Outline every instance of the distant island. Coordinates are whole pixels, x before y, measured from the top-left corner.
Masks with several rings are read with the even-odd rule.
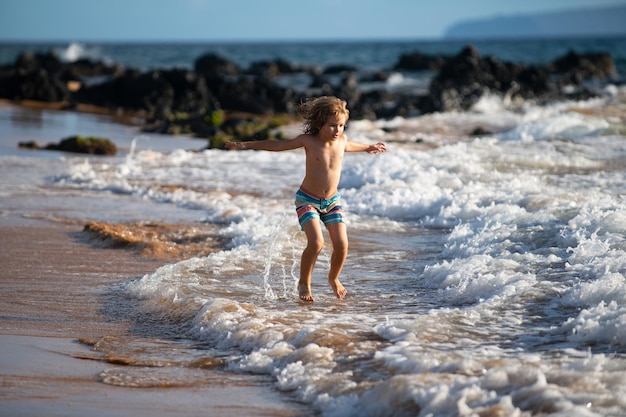
[[[626,35],[626,6],[616,6],[612,7],[574,9],[565,11],[528,15],[515,15],[497,16],[486,19],[462,21],[451,26],[444,34],[444,38],[449,39],[517,38],[574,37],[607,36],[621,36]]]

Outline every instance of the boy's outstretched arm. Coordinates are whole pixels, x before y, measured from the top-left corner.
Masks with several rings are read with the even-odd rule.
[[[224,146],[228,149],[243,150],[247,149],[271,151],[282,151],[300,148],[300,147],[304,146],[303,137],[305,135],[301,135],[295,138],[287,140],[266,140],[258,141],[236,142],[227,142]]]
[[[355,142],[347,141],[345,151],[348,152],[366,152],[372,154],[376,154],[381,153],[386,151],[386,145],[382,142],[373,145],[369,145]]]

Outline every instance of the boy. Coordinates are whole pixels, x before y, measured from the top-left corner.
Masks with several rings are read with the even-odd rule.
[[[374,145],[361,144],[347,140],[344,130],[349,114],[346,102],[338,98],[324,96],[304,102],[301,106],[301,111],[304,118],[304,133],[290,140],[269,140],[249,142],[230,142],[225,145],[229,149],[250,149],[272,151],[282,151],[300,148],[305,148],[306,166],[305,176],[297,193],[295,203],[300,225],[307,238],[307,244],[302,254],[298,287],[299,297],[302,301],[310,302],[314,301],[311,291],[311,277],[318,255],[323,250],[324,240],[320,220],[324,223],[329,233],[333,248],[328,281],[338,299],[343,299],[348,292],[338,279],[346,259],[348,250],[348,240],[338,190],[344,152],[367,152],[374,155],[386,151],[386,145],[381,142]]]

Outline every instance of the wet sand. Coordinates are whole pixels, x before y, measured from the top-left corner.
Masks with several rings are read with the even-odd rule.
[[[177,259],[205,255],[222,242],[212,236],[215,229],[211,225],[186,223],[184,219],[177,225],[138,221],[147,216],[137,207],[118,207],[124,203],[112,196],[76,194],[71,190],[50,189],[43,179],[64,169],[59,154],[17,149],[18,141],[31,140],[42,142],[88,131],[97,131],[105,136],[111,134],[124,143],[130,140],[118,125],[102,118],[59,112],[43,117],[40,110],[13,106],[0,101],[0,155],[9,156],[0,166],[0,417],[9,416],[155,416],[311,416],[310,410],[274,389],[267,377],[227,373],[215,368],[199,369],[191,382],[183,386],[139,388],[103,384],[101,374],[105,371],[124,369],[124,365],[106,361],[94,352],[89,342],[104,338],[143,337],[132,333],[132,325],[121,315],[111,314],[111,288],[119,283],[135,279]],[[114,224],[103,220],[111,210],[118,210],[125,222]],[[201,236],[203,243],[189,238],[188,228],[193,228],[193,236]],[[191,146],[194,142],[178,139],[175,146]],[[150,146],[173,146],[165,139]],[[45,158],[47,162],[41,165],[37,158]],[[121,235],[134,237],[120,241]]]
[[[22,125],[12,115],[20,109],[4,107],[5,111],[11,110],[5,121],[14,129],[0,133],[0,152],[28,159],[7,159],[0,167],[0,183],[3,191],[0,202],[0,416],[155,416],[306,416],[312,414],[303,406],[275,390],[267,377],[228,373],[215,369],[201,369],[192,382],[184,386],[139,388],[110,385],[101,381],[101,373],[125,366],[105,361],[94,353],[88,341],[96,341],[105,337],[129,337],[133,325],[109,312],[112,285],[138,278],[173,260],[195,255],[206,255],[220,241],[211,237],[213,230],[210,225],[147,223],[136,221],[143,215],[140,211],[130,216],[136,219],[114,225],[101,220],[108,211],[117,208],[115,197],[77,195],[71,191],[53,190],[45,185],[43,178],[60,170],[62,162],[40,165],[36,158],[50,156],[17,150],[17,140],[38,139],[47,132],[44,125],[25,136]],[[194,228],[194,237],[202,229],[204,245],[187,237],[189,227]],[[120,243],[119,235],[128,235],[130,230],[135,238]],[[124,209],[133,213],[135,207]]]
[[[218,370],[203,369],[203,384],[181,387],[137,388],[111,386],[100,381],[99,376],[104,370],[114,368],[114,364],[86,358],[94,356],[87,344],[80,343],[79,339],[99,339],[106,336],[122,336],[128,334],[128,323],[113,320],[102,313],[103,293],[113,284],[139,277],[158,268],[164,261],[139,255],[132,251],[96,247],[85,242],[79,223],[51,224],[42,220],[14,226],[5,217],[0,220],[0,258],[2,266],[0,284],[0,416],[125,416],[132,415],[169,416],[213,416],[234,415],[257,416],[300,416],[308,414],[305,408],[273,389],[266,378],[247,375],[236,375]]]

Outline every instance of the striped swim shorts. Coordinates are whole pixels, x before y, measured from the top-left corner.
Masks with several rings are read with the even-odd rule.
[[[302,229],[311,220],[316,218],[320,219],[327,226],[334,223],[344,222],[342,208],[340,204],[340,194],[338,193],[327,199],[321,199],[313,196],[301,189],[296,192],[295,205],[300,225]]]

